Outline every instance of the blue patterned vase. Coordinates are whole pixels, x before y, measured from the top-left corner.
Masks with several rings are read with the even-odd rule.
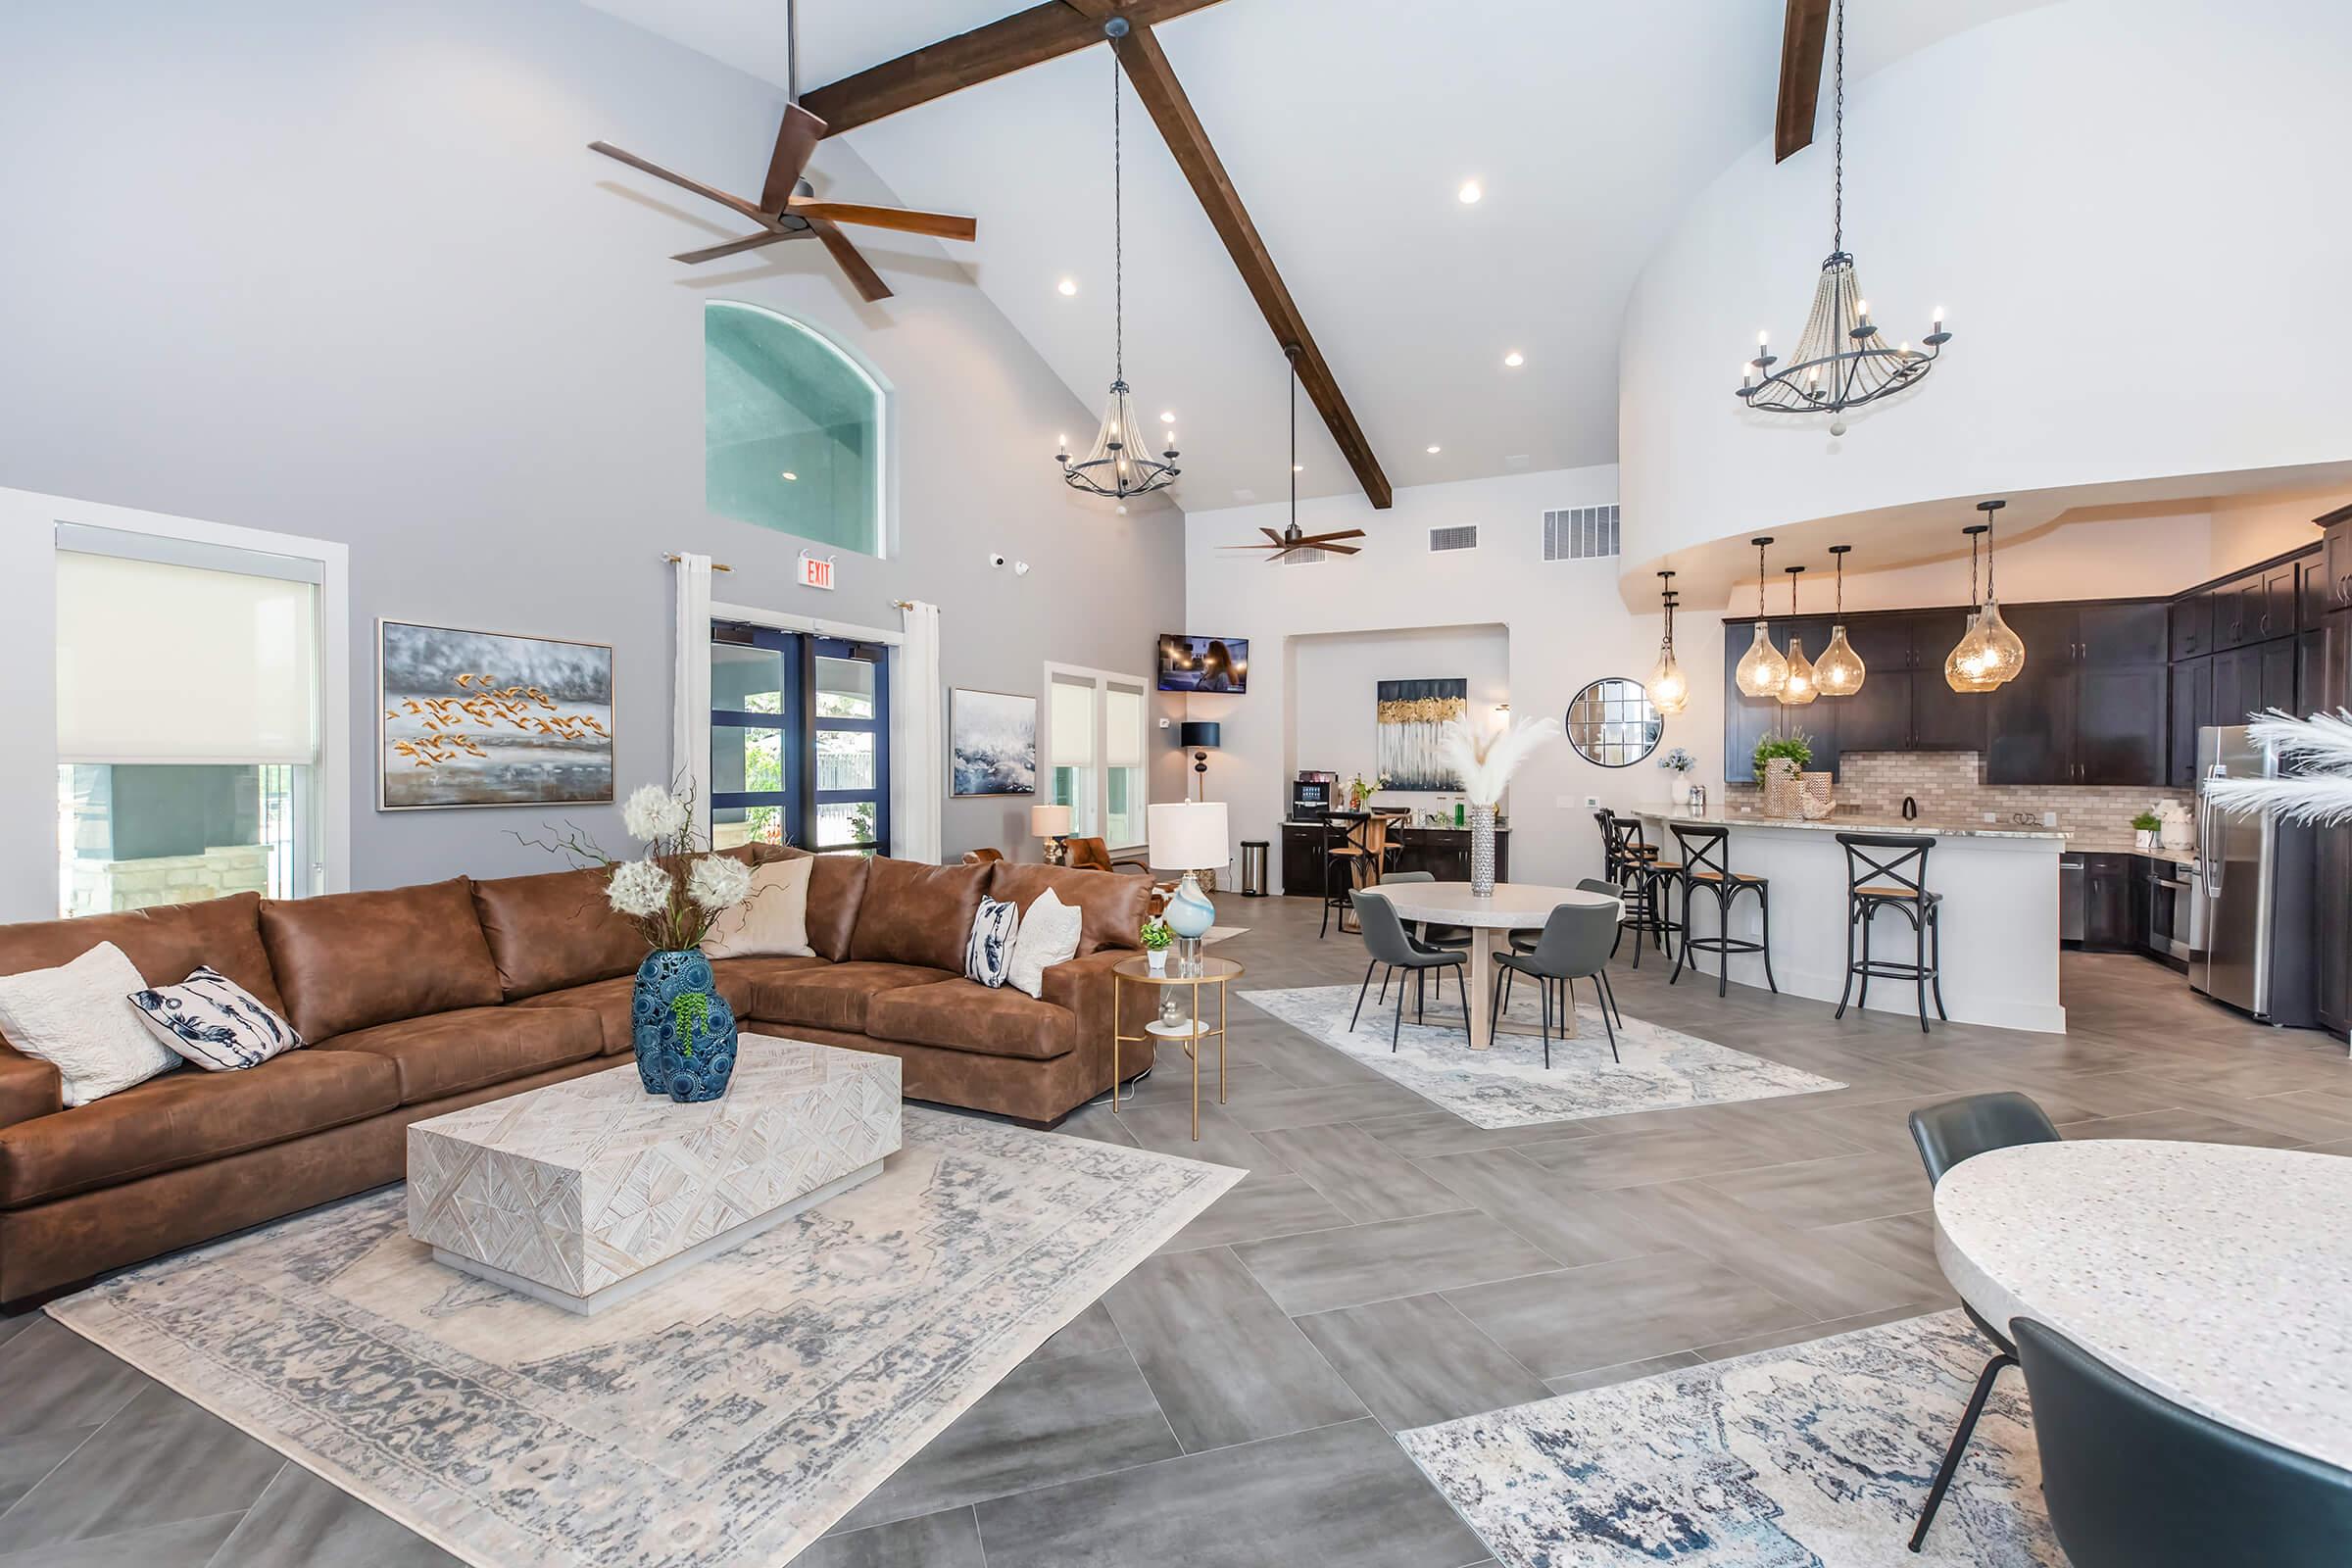
[[[716,990],[711,966],[703,952],[692,950],[652,951],[637,971],[632,1011],[634,1055],[645,1091],[683,1102],[708,1102],[725,1094],[737,1055],[737,1024],[730,1007]]]

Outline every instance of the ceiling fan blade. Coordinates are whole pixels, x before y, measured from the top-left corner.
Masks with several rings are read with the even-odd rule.
[[[697,264],[763,247],[778,242],[807,237],[807,230],[776,229],[762,232],[732,241],[676,255],[671,259],[684,264]]]
[[[1357,528],[1304,536],[1300,543],[1315,543],[1366,536],[1364,530]]]
[[[764,222],[768,217],[747,201],[665,169],[603,141],[588,143],[590,149],[734,210],[748,218]]]
[[[1283,534],[1270,526],[1261,525],[1260,531],[1277,547],[1285,547],[1288,543]]]
[[[824,133],[825,122],[797,104],[787,104],[762,190],[761,206],[770,215],[780,215],[794,195],[799,181]]]
[[[822,218],[809,219],[810,227],[867,303],[873,303],[892,297],[892,290],[841,230],[829,220]]]
[[[976,236],[976,220],[971,218],[886,207],[793,197],[788,210],[799,216],[958,240],[973,240]]]
[[[1312,546],[1331,554],[1352,555],[1360,552],[1361,547],[1324,544]]]

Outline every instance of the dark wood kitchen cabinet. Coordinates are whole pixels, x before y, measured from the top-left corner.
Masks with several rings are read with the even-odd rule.
[[[2200,593],[2183,598],[2170,607],[2170,656],[2175,662],[2211,654],[2214,646],[2214,602],[2210,593]]]
[[[2024,668],[2017,677],[1990,694],[1984,778],[1987,784],[2061,784],[2074,782],[2078,710],[2077,610],[2072,604],[2029,604],[2004,607],[2003,617],[2027,647]]]
[[[2170,607],[2161,602],[2119,601],[2106,603],[2023,605],[2004,608],[2004,615],[2027,646],[2026,670],[1992,695],[1985,770],[1987,784],[2160,784],[2168,775]]]
[[[2290,637],[2298,631],[2297,589],[2298,562],[2290,561],[2272,565],[2262,573],[2259,602],[2258,636],[2265,640]]]
[[[2318,858],[2315,963],[2319,1025],[2341,1039],[2352,1029],[2352,901],[2344,891],[2352,888],[2352,824],[2315,829]],[[2334,609],[2324,615],[2318,634],[2320,641],[2316,684],[2304,699],[2305,710],[2352,708],[2352,609]],[[2333,564],[2339,537],[2352,544],[2352,509],[2344,519],[2328,527],[2327,561]]]
[[[2212,715],[2206,722],[2222,727],[2250,723],[2252,716],[2274,707],[2290,710],[2297,701],[2295,689],[2299,643],[2281,638],[2214,656]]]
[[[2167,783],[2176,788],[2192,789],[2195,783],[2198,730],[2214,723],[2213,655],[2174,662],[2171,672],[2171,724]]]
[[[1943,676],[1944,659],[1966,631],[1967,611],[1925,611],[1909,614],[1915,661],[1910,750],[1982,753],[1985,747],[1990,703],[1986,694],[1953,692]]]
[[[2146,885],[2139,858],[2129,854],[2085,854],[2081,855],[2084,869],[2084,915],[2082,947],[2085,951],[2136,951],[2142,946],[2146,928]]]
[[[1790,708],[1772,698],[1751,698],[1739,690],[1736,677],[1737,666],[1752,645],[1752,621],[1726,621],[1724,689],[1726,717],[1724,765],[1726,782],[1755,782],[1752,756],[1756,742],[1769,735],[1802,732],[1813,751],[1810,769],[1835,772],[1838,755],[1840,710],[1846,700],[1820,698],[1809,704]],[[1767,634],[1774,646],[1786,655],[1793,638],[1801,638],[1808,661],[1823,651],[1828,644],[1831,624],[1826,618],[1806,617],[1792,621],[1784,617],[1767,621]]]
[[[1916,657],[1912,615],[1892,614],[1860,618],[1845,623],[1848,643],[1866,668],[1862,688],[1850,698],[1830,700],[1838,703],[1838,733],[1840,753],[1901,751],[1912,744]]]

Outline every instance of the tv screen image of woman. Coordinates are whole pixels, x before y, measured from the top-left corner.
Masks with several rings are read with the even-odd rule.
[[[1164,692],[1189,692],[1238,694],[1246,693],[1249,652],[1248,639],[1204,637],[1163,633],[1159,639],[1158,689]]]

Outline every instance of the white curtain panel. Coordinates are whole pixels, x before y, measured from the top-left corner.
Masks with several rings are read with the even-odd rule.
[[[710,746],[710,610],[711,557],[682,553],[675,564],[675,649],[673,659],[673,735],[670,760],[671,782],[692,788],[698,832],[707,836],[711,826]],[[619,787],[623,797],[634,784]]]
[[[893,662],[893,774],[892,858],[935,863],[940,859],[942,843],[944,691],[940,665],[940,612],[936,605],[916,601],[904,606],[904,640]]]

